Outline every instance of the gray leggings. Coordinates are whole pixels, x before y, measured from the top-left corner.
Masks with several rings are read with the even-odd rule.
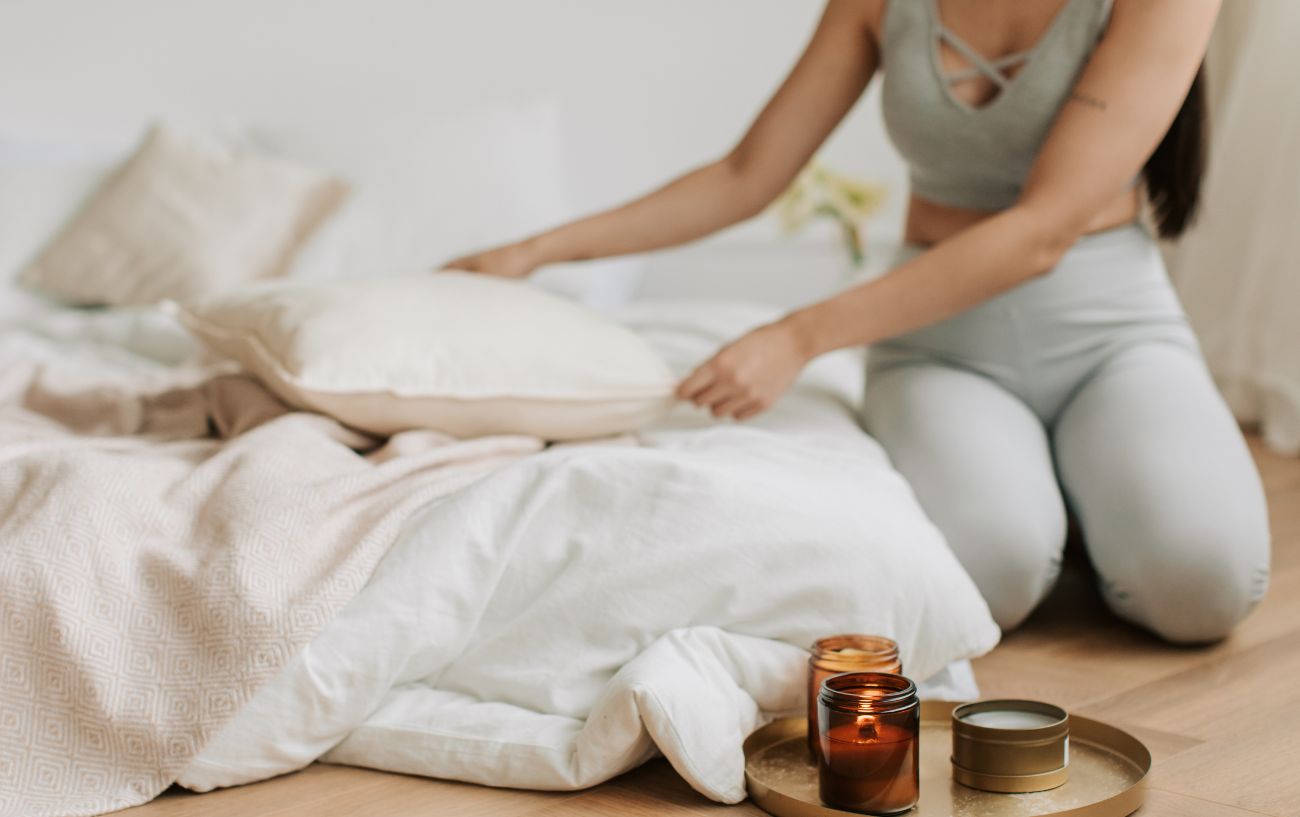
[[[864,411],[866,429],[881,442],[982,592],[1002,628],[1018,626],[1050,589],[1058,574],[1066,533],[1066,506],[1076,513],[1106,600],[1115,612],[1173,642],[1195,643],[1220,639],[1260,601],[1268,585],[1269,535],[1263,488],[1242,436],[1208,374],[1154,243],[1144,230],[1134,225],[1086,237],[1048,274],[950,320],[875,346],[870,353]],[[900,261],[920,251],[909,246]]]

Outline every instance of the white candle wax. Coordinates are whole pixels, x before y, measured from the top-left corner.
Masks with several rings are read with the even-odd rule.
[[[1026,729],[1042,727],[1057,723],[1059,719],[1050,715],[1035,712],[1019,710],[988,710],[968,714],[961,718],[962,722],[984,727],[1002,729]]]

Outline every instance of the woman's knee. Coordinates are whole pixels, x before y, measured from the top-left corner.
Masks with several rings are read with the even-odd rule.
[[[979,512],[971,511],[943,526],[951,547],[969,573],[988,605],[993,618],[1003,630],[1011,630],[1019,626],[1048,593],[1058,576],[1066,533],[1066,519],[1063,507],[1046,507],[1017,513]]]
[[[1104,595],[1117,613],[1147,628],[1170,642],[1185,644],[1209,643],[1225,638],[1262,599],[1267,588],[1269,573],[1269,539],[1267,520],[1256,515],[1217,515],[1213,520],[1192,512],[1177,519],[1156,520],[1120,543],[1111,544],[1128,550],[1127,570],[1101,571]]]

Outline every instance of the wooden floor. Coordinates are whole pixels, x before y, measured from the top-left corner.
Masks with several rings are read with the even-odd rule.
[[[1300,462],[1271,455],[1254,447],[1269,492],[1275,542],[1273,583],[1268,599],[1230,640],[1208,649],[1171,648],[1117,621],[1104,610],[1083,560],[1073,552],[1057,592],[1033,618],[975,666],[985,696],[1025,696],[1053,701],[1081,714],[1106,719],[1141,736],[1157,759],[1145,817],[1300,816]],[[129,817],[248,815],[283,817],[327,817],[362,814],[372,817],[575,817],[579,815],[675,817],[706,814],[746,817],[763,813],[751,805],[720,807],[696,794],[661,760],[592,790],[573,794],[543,794],[490,789],[341,767],[314,766],[300,773],[251,786],[203,795],[174,791],[145,806],[122,812]]]

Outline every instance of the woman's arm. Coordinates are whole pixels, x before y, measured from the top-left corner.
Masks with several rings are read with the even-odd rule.
[[[451,268],[519,277],[546,263],[597,258],[662,249],[695,240],[758,214],[789,184],[860,97],[879,62],[870,24],[881,3],[862,0],[830,0],[812,40],[795,68],[737,146],[726,157],[683,176],[663,188],[623,206],[560,227],[521,242],[451,262]]]
[[[834,349],[874,343],[952,316],[1050,270],[1078,238],[1099,209],[1119,195],[1138,173],[1169,127],[1187,93],[1206,48],[1219,4],[1218,0],[1115,0],[1111,22],[1047,139],[1017,204],[955,235],[881,277],[822,302],[800,310],[722,350],[681,384],[678,395],[722,413],[744,418],[767,408],[790,384],[810,358]]]

